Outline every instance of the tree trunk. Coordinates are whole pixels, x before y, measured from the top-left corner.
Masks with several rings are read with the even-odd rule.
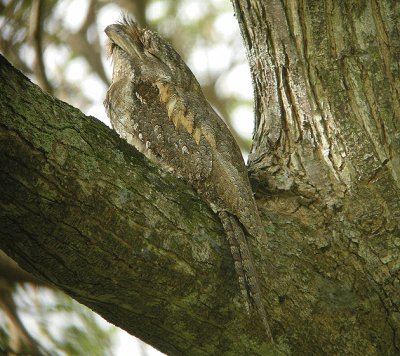
[[[400,44],[398,24],[400,5],[397,1],[274,1],[258,1],[234,0],[234,6],[248,52],[255,91],[256,128],[248,167],[256,186],[263,195],[263,211],[267,221],[273,222],[269,235],[270,254],[265,254],[277,271],[270,278],[267,298],[272,301],[271,312],[276,323],[275,333],[284,337],[293,352],[301,354],[400,354],[400,252],[400,207],[399,198],[400,176],[400,135],[399,74]]]
[[[294,2],[233,0],[234,7],[248,50],[255,90],[256,130],[248,166],[269,241],[252,246],[264,290],[264,300],[279,351],[288,354],[343,354],[394,355],[400,353],[400,283],[399,122],[399,72],[400,44],[397,26],[399,7],[395,1],[352,2],[312,1]],[[103,125],[42,92],[9,66],[3,58],[0,62],[0,205],[1,247],[27,270],[55,285],[120,327],[169,354],[277,354],[277,350],[263,342],[263,329],[254,318],[247,316],[242,307],[232,261],[218,220],[184,183],[155,167]]]

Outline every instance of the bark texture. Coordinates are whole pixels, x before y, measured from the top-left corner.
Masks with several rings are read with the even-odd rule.
[[[64,291],[75,299],[88,306],[113,323],[168,354],[265,354],[269,348],[262,325],[255,325],[243,308],[230,254],[219,219],[203,204],[186,184],[156,167],[107,127],[93,118],[86,117],[76,109],[44,93],[0,57],[0,204],[1,248],[28,271]]]
[[[276,268],[268,298],[274,302],[273,313],[278,327],[274,330],[287,339],[292,351],[299,354],[345,354],[392,355],[400,353],[400,252],[400,203],[399,198],[400,142],[399,67],[400,49],[399,28],[400,4],[395,1],[260,1],[234,0],[233,4],[247,48],[255,91],[256,127],[249,165],[255,185],[264,196],[264,211],[273,223],[269,236],[272,254],[266,256]]]
[[[395,1],[278,1],[232,0],[247,48],[254,82],[256,127],[249,168],[268,241],[259,241],[253,247],[256,267],[262,280],[265,303],[273,334],[281,352],[287,354],[398,355],[400,351],[400,198],[399,71],[400,45],[398,23],[400,5]],[[200,202],[186,185],[157,169],[102,124],[85,117],[78,111],[42,93],[2,60],[0,64],[0,164],[1,248],[28,270],[54,284],[116,324],[169,354],[277,354],[262,340],[263,330],[253,326],[240,307],[240,294],[235,282],[233,263],[216,217]]]

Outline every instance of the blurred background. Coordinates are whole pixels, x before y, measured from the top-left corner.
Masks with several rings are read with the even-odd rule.
[[[103,31],[106,26],[119,20],[122,13],[127,13],[141,25],[156,31],[171,42],[192,70],[202,86],[205,95],[216,110],[230,127],[246,158],[249,151],[253,126],[253,94],[249,70],[239,29],[229,0],[117,0],[113,1],[97,0],[0,0],[0,52],[14,65],[45,91],[109,125],[103,106],[103,101],[111,79],[111,64],[104,52],[106,37]],[[0,255],[0,354],[6,354],[18,348],[18,344],[30,345],[44,354],[57,355],[162,355],[149,346],[109,324],[97,315],[60,292],[47,287],[43,283],[24,273],[2,253]]]

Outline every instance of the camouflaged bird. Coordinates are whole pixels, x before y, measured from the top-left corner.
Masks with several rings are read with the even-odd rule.
[[[260,219],[249,182],[245,165],[239,148],[232,135],[224,122],[215,112],[204,96],[197,80],[178,54],[166,41],[150,30],[140,28],[131,19],[125,18],[119,23],[108,26],[105,31],[109,39],[108,51],[113,63],[112,83],[107,93],[105,106],[113,127],[119,134],[146,156],[175,175],[188,181],[202,198],[220,218],[228,240],[246,307],[255,306],[265,327],[268,337],[272,340],[271,334],[262,300],[260,287],[247,241],[247,237],[264,238]]]

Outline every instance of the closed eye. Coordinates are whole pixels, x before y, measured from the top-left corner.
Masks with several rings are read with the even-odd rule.
[[[159,61],[162,62],[162,59],[155,54],[149,51],[146,51],[146,54],[148,54],[155,58]]]

